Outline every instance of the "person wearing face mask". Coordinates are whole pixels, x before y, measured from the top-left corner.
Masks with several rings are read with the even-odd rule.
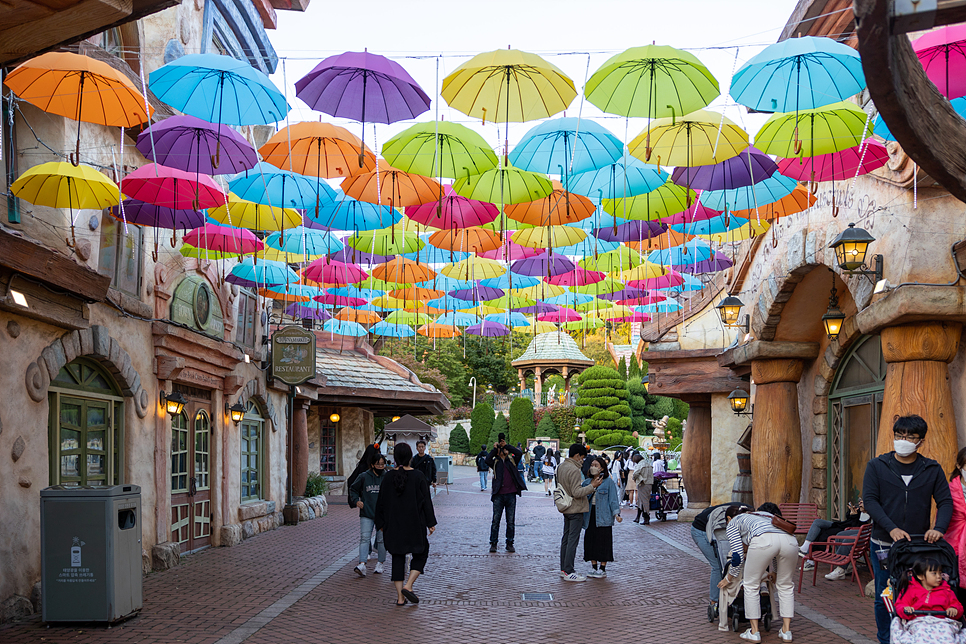
[[[349,488],[348,497],[351,504],[359,509],[361,530],[360,535],[359,562],[353,571],[360,577],[366,577],[366,562],[369,555],[370,543],[375,524],[375,512],[379,493],[386,465],[386,459],[381,453],[375,452],[370,456],[370,469],[357,476],[353,483]],[[375,573],[382,574],[386,557],[386,550],[384,544],[383,533],[380,529],[376,534],[376,547],[378,554],[378,559],[375,569]]]
[[[863,482],[863,498],[865,510],[872,518],[874,525],[871,545],[875,583],[875,615],[878,641],[882,644],[890,644],[890,617],[881,595],[889,580],[889,572],[885,567],[889,550],[893,542],[910,538],[911,534],[924,536],[925,541],[933,543],[942,538],[949,526],[953,511],[953,500],[942,467],[935,461],[919,454],[926,440],[927,424],[919,415],[912,415],[897,418],[893,425],[894,451],[879,456],[871,460],[867,466]],[[932,500],[936,503],[935,525],[931,525]]]
[[[583,514],[584,542],[584,560],[591,563],[593,570],[587,574],[587,578],[603,578],[607,576],[606,563],[614,561],[613,542],[613,526],[616,521],[621,523],[619,490],[614,479],[610,474],[606,463],[603,458],[597,457],[589,468],[589,477],[583,481],[582,486],[591,485],[596,479],[601,481],[595,492],[589,496],[591,509]]]
[[[952,517],[945,538],[953,546],[959,560],[960,579],[964,579],[966,574],[966,448],[962,448],[957,455],[956,468],[950,477],[949,488],[953,503]]]

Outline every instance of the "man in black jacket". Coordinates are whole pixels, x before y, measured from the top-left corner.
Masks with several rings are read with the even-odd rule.
[[[933,543],[942,538],[952,517],[953,503],[942,467],[936,461],[917,454],[924,444],[927,428],[927,423],[918,415],[899,417],[894,424],[894,451],[870,460],[863,479],[863,498],[865,509],[874,522],[872,538],[873,565],[875,580],[875,616],[880,644],[890,644],[890,618],[881,596],[888,582],[889,572],[884,568],[892,542],[911,538],[910,535],[923,535],[926,542]],[[937,512],[934,526],[930,527],[932,500],[935,500]]]
[[[477,469],[480,479],[481,491],[485,492],[487,483],[487,477],[489,470],[486,460],[488,454],[486,449],[486,445],[482,445],[481,450],[476,457],[476,463]]]
[[[427,480],[435,490],[437,483],[437,469],[433,457],[426,453],[426,442],[421,439],[416,442],[417,451],[417,455],[413,457],[411,467],[423,473]]]
[[[515,533],[515,509],[517,497],[527,488],[517,464],[523,456],[522,451],[506,443],[504,433],[499,433],[497,442],[486,458],[486,464],[494,470],[491,497],[493,508],[490,536],[490,553],[496,553],[501,518],[505,510],[506,516],[506,552],[511,553],[516,552],[513,544]]]

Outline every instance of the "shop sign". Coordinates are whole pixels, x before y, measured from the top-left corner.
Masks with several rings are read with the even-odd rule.
[[[278,330],[272,335],[271,342],[272,351],[271,372],[272,377],[290,385],[300,385],[316,376],[316,337],[313,332],[298,326],[287,326]]]

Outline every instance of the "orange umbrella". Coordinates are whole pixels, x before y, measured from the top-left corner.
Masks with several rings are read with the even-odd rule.
[[[548,196],[538,200],[509,205],[505,207],[506,216],[522,223],[538,226],[564,225],[578,222],[591,216],[595,211],[595,206],[587,197],[573,193],[566,192],[560,182],[553,181],[553,192]]]
[[[805,187],[799,185],[787,196],[776,202],[760,206],[759,208],[732,212],[733,216],[748,219],[772,221],[777,218],[801,212],[812,206],[817,200],[816,196],[808,192]]]
[[[380,166],[379,172],[367,172],[349,177],[342,183],[341,188],[346,195],[365,202],[387,204],[392,207],[414,206],[442,199],[443,187],[431,178],[404,172],[390,166]]]
[[[444,250],[475,253],[480,253],[498,249],[502,243],[501,237],[496,233],[488,229],[477,227],[470,227],[461,229],[450,229],[438,231],[429,236],[428,241],[431,245]]]
[[[672,229],[671,229],[650,238],[645,237],[643,240],[638,240],[625,242],[625,245],[641,253],[645,253],[657,249],[666,249],[672,247],[682,245],[694,237],[692,235],[676,231]]]
[[[64,52],[50,52],[32,59],[20,65],[9,74],[4,82],[20,98],[29,102],[44,111],[76,120],[109,126],[132,127],[149,121],[145,98],[129,78],[106,63],[86,56]],[[76,166],[79,162],[80,127],[78,127],[76,150],[70,162]]]
[[[258,150],[263,160],[277,167],[304,175],[331,178],[345,177],[375,170],[377,160],[371,150],[365,148],[363,167],[359,167],[359,150],[364,148],[362,141],[346,129],[332,124],[319,122],[300,122],[278,131]]]
[[[445,324],[429,323],[421,326],[416,332],[420,334],[432,338],[453,338],[461,335],[460,329]]]
[[[445,291],[428,288],[414,287],[409,287],[390,291],[389,295],[394,298],[409,302],[425,302],[443,297],[445,295]]]
[[[434,277],[436,273],[424,264],[418,264],[414,261],[398,256],[391,261],[377,265],[371,270],[371,276],[380,280],[402,284],[412,284],[426,281]]]
[[[350,307],[344,307],[333,316],[339,320],[355,322],[361,324],[374,324],[381,321],[381,317],[373,311],[364,309],[358,309]]]
[[[312,301],[312,297],[302,295],[298,295],[294,292],[281,292],[265,288],[262,288],[257,290],[260,296],[275,300],[290,302],[302,303]]]

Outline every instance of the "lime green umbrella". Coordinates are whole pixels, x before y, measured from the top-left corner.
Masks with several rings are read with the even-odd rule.
[[[506,269],[500,262],[473,255],[456,263],[448,264],[438,271],[445,276],[459,280],[479,280],[499,277],[506,273]]]
[[[570,307],[582,313],[591,312],[597,310],[601,310],[609,308],[612,304],[611,302],[594,297],[591,300],[586,302],[575,304]]]
[[[553,190],[552,182],[544,175],[519,169],[511,166],[488,170],[480,174],[467,176],[457,179],[454,185],[454,191],[464,197],[494,204],[498,206],[533,201],[549,196]]]
[[[420,325],[429,323],[431,319],[427,314],[404,310],[395,310],[386,317],[384,321],[392,324],[415,325]]]
[[[533,307],[536,303],[533,299],[514,295],[505,295],[499,298],[482,302],[484,305],[503,309]]]
[[[589,271],[597,271],[607,273],[613,273],[631,269],[644,264],[646,260],[635,250],[628,247],[622,246],[610,251],[594,256],[586,257],[578,262],[580,267]]]
[[[447,121],[432,121],[416,124],[388,140],[382,148],[382,155],[390,165],[404,171],[431,177],[457,178],[463,176],[478,174],[497,167],[498,159],[481,135],[465,126]]]
[[[818,108],[791,113],[776,113],[769,118],[755,136],[754,146],[766,154],[773,154],[783,158],[808,157],[835,153],[861,145],[868,118],[866,112],[852,102],[842,101]]]
[[[581,331],[602,328],[606,325],[603,320],[596,318],[589,317],[578,321],[565,323],[561,325],[563,329],[570,331]]]
[[[652,221],[673,215],[686,210],[697,198],[697,194],[693,191],[684,186],[679,186],[669,181],[656,190],[647,193],[626,198],[608,199],[603,199],[601,203],[604,211],[613,216],[623,219]]]
[[[514,232],[511,237],[512,241],[522,246],[533,248],[557,248],[571,246],[582,241],[587,237],[587,233],[582,229],[561,225],[559,226],[539,226]]]
[[[414,253],[426,245],[415,233],[408,233],[398,230],[394,231],[390,229],[379,229],[370,231],[360,231],[344,240],[346,244],[357,250],[376,255],[400,255],[408,253]]]
[[[505,231],[513,231],[529,229],[534,227],[534,225],[522,223],[507,217],[500,215],[492,222],[479,226],[479,227],[499,233]]]
[[[605,278],[604,280],[591,284],[570,287],[570,290],[574,292],[596,296],[612,293],[622,290],[624,286],[623,282],[610,278]],[[610,304],[608,301],[607,305],[609,308]]]
[[[212,261],[234,258],[238,258],[241,254],[216,251],[200,248],[184,243],[180,249],[180,254],[185,257],[200,259],[204,259]]]

